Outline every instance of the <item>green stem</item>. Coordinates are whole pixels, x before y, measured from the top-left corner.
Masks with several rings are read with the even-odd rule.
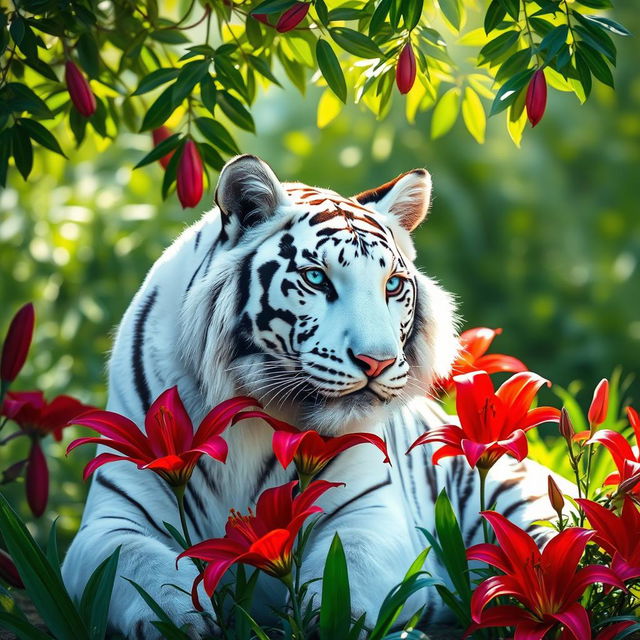
[[[488,474],[488,470],[478,468],[478,470],[480,481],[480,510],[481,512],[486,510],[486,506],[485,502],[486,498],[485,494],[486,488],[486,478]],[[489,542],[489,537],[487,523],[485,518],[481,516],[483,531],[484,542],[487,543]]]
[[[187,524],[184,503],[184,496],[186,488],[186,485],[180,485],[182,486],[172,487],[174,493],[177,501],[181,525],[183,535],[188,547],[193,546]]]
[[[293,633],[294,640],[304,640],[305,636],[303,629],[303,627],[300,604],[297,592],[294,586],[291,574],[289,574],[281,579],[286,586],[290,594],[294,620],[297,628],[297,633]]]

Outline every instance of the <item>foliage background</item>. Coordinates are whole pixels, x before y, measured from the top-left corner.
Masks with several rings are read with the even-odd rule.
[[[565,387],[576,378],[585,382],[584,401],[597,381],[619,364],[628,372],[638,371],[640,357],[640,232],[638,199],[640,168],[640,40],[640,15],[633,3],[618,3],[616,16],[635,36],[618,40],[617,92],[595,82],[593,100],[581,107],[573,95],[551,91],[547,115],[534,131],[527,130],[520,150],[515,148],[505,131],[503,113],[489,121],[485,145],[475,144],[459,120],[450,134],[436,140],[429,139],[430,114],[418,114],[414,125],[406,122],[402,101],[397,99],[389,117],[381,122],[355,105],[345,108],[326,128],[318,129],[316,113],[320,89],[311,86],[303,97],[279,74],[285,89],[274,87],[260,96],[253,110],[258,135],[234,132],[242,150],[262,156],[283,180],[299,180],[350,194],[381,184],[401,172],[419,166],[428,167],[434,179],[434,199],[430,219],[416,234],[420,266],[457,294],[466,326],[504,327],[492,350],[517,355],[536,371]],[[150,135],[123,134],[114,145],[92,137],[67,160],[50,153],[36,153],[34,172],[27,184],[12,170],[8,187],[0,195],[0,327],[6,327],[13,312],[28,299],[36,303],[37,327],[29,361],[16,389],[43,388],[50,394],[70,393],[89,403],[105,405],[105,368],[112,332],[149,267],[175,236],[200,216],[201,210],[182,210],[174,194],[164,204],[160,198],[161,168],[157,163],[136,171],[131,169],[150,147]],[[60,514],[59,534],[66,542],[77,529],[86,487],[78,480],[89,451],[65,460],[62,445],[50,444],[52,478],[50,514]],[[20,443],[0,449],[0,469],[19,456]],[[8,489],[14,504],[22,503],[22,485]],[[202,211],[212,202],[214,183],[206,190]],[[637,407],[640,390],[636,381],[630,390]]]

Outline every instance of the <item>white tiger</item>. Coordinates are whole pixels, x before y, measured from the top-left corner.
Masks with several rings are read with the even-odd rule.
[[[355,430],[378,432],[388,440],[393,466],[384,465],[376,448],[361,446],[342,453],[321,476],[346,482],[346,487],[330,491],[320,501],[325,510],[304,565],[304,579],[321,576],[328,547],[336,530],[343,541],[349,566],[353,609],[373,621],[387,592],[398,583],[426,542],[415,526],[432,527],[434,500],[445,485],[460,519],[468,543],[476,542],[480,530],[476,477],[458,457],[433,467],[428,446],[405,457],[409,444],[428,427],[450,421],[427,396],[433,378],[446,375],[457,350],[456,319],[452,297],[414,266],[415,251],[409,234],[427,216],[432,182],[424,169],[409,172],[378,188],[347,199],[332,191],[279,182],[270,168],[255,156],[234,157],[222,170],[216,192],[216,207],[187,229],[155,263],[121,321],[110,360],[108,409],[126,415],[142,427],[145,410],[162,391],[176,384],[195,425],[213,405],[235,395],[253,395],[275,416],[302,427],[314,427],[326,435]],[[194,637],[211,632],[204,617],[194,613],[190,599],[169,584],[189,591],[196,575],[192,563],[175,564],[178,547],[164,530],[163,520],[179,526],[173,494],[156,475],[123,461],[102,467],[93,479],[81,527],[68,552],[62,573],[71,594],[78,598],[92,570],[120,545],[120,563],[109,614],[110,628],[138,640],[158,637],[152,612],[123,577],[130,578],[147,590],[177,624],[190,623]],[[264,488],[291,480],[292,470],[281,470],[270,449],[272,430],[257,419],[237,424],[225,433],[230,452],[226,465],[202,457],[186,493],[188,521],[194,541],[221,536],[230,508],[246,510]],[[504,460],[490,472],[487,505],[496,502],[502,513],[525,525],[550,513],[545,494],[547,471],[534,463],[518,464]],[[275,580],[262,576],[255,599],[260,617],[285,599]],[[426,623],[442,614],[437,592],[427,589],[415,595],[407,614],[424,605]],[[311,596],[319,595],[321,582],[312,583]],[[432,556],[426,569],[439,573]]]

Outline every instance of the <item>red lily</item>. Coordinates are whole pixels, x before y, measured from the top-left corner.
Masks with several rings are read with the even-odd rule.
[[[57,396],[51,402],[47,403],[42,392],[38,391],[31,392],[8,392],[2,407],[2,415],[16,422],[23,431],[33,437],[43,437],[51,433],[58,442],[62,439],[62,431],[72,419],[85,412],[94,409],[94,407],[82,404],[78,400],[66,395]]]
[[[226,525],[224,537],[205,541],[191,547],[178,556],[178,560],[186,556],[203,560],[209,563],[204,571],[193,583],[192,597],[195,607],[201,609],[197,597],[197,587],[203,580],[206,593],[211,597],[222,577],[233,564],[242,563],[256,567],[273,576],[286,579],[290,574],[292,566],[292,550],[298,533],[304,522],[310,516],[323,510],[313,503],[329,489],[342,484],[318,480],[310,484],[306,490],[294,498],[292,494],[297,480],[265,491],[258,498],[255,515],[251,510],[244,516],[232,510]]]
[[[459,337],[460,347],[460,352],[452,367],[451,375],[447,380],[441,381],[440,385],[448,392],[452,391],[454,387],[453,377],[459,375],[476,371],[485,371],[490,374],[498,372],[510,372],[514,373],[527,371],[526,365],[517,358],[502,354],[485,354],[495,337],[503,332],[501,328],[494,329],[479,327],[464,331]]]
[[[546,81],[543,69],[537,69],[533,75],[528,85],[525,103],[526,110],[528,118],[534,128],[537,125],[544,115],[547,99],[547,88]]]
[[[628,486],[627,493],[640,495],[640,483],[634,481],[640,473],[640,452],[639,448],[640,442],[640,415],[631,407],[627,407],[627,416],[636,436],[636,446],[632,447],[622,434],[609,429],[605,429],[598,431],[588,440],[586,444],[600,443],[608,449],[618,470],[608,475],[603,482],[604,485],[620,485],[624,483]]]
[[[83,415],[73,422],[93,429],[106,438],[88,437],[77,439],[68,446],[67,453],[83,444],[94,443],[105,445],[124,455],[102,453],[87,464],[84,471],[84,479],[105,463],[123,460],[134,462],[140,469],[150,469],[157,473],[173,486],[183,486],[189,479],[200,456],[206,454],[224,463],[228,450],[227,443],[220,436],[236,413],[250,406],[256,406],[257,402],[249,397],[239,397],[228,400],[218,405],[207,414],[194,434],[191,420],[184,407],[175,385],[161,394],[153,403],[145,417],[145,435],[134,422],[120,414],[108,411],[94,411]]]
[[[2,348],[2,353],[0,361],[0,379],[5,383],[11,382],[16,378],[23,366],[32,340],[35,316],[33,304],[29,303],[20,308],[13,318],[8,329]]]
[[[404,46],[398,58],[396,69],[396,84],[401,94],[405,94],[409,92],[413,86],[415,81],[417,72],[415,55],[410,41],[408,41]]]
[[[611,566],[612,570],[624,581],[634,578],[640,577],[640,547],[637,542],[640,534],[640,513],[632,500],[626,496],[623,505],[621,515],[619,516],[597,503],[586,499],[577,499],[596,534],[592,539],[612,557]]]
[[[266,421],[274,430],[272,446],[277,459],[283,468],[287,468],[293,461],[301,478],[307,481],[319,473],[328,463],[345,450],[359,444],[368,443],[377,447],[385,455],[384,462],[390,464],[386,443],[379,436],[369,433],[350,433],[335,437],[322,436],[314,430],[302,431],[290,424],[276,419],[261,411],[250,411],[239,414],[234,418],[234,422],[240,419],[249,418],[260,418]]]
[[[636,620],[623,620],[625,621],[615,622],[613,624],[609,624],[602,629],[595,638],[595,640],[613,640],[623,631],[629,627],[636,624]]]
[[[97,106],[96,99],[87,80],[77,65],[71,61],[67,61],[65,65],[65,80],[70,97],[73,104],[77,111],[84,117],[90,117],[95,113]]]
[[[578,569],[578,565],[588,541],[596,532],[576,527],[566,529],[557,535],[540,551],[531,536],[497,512],[485,511],[481,514],[490,522],[500,546],[484,543],[476,545],[467,550],[467,559],[485,562],[506,574],[487,578],[474,591],[471,601],[471,616],[474,623],[467,629],[466,636],[481,628],[507,626],[516,626],[515,637],[530,640],[541,640],[551,629],[561,624],[574,640],[591,640],[591,628],[588,613],[578,601],[587,587],[596,582],[624,589],[624,585],[610,568],[593,565]],[[488,603],[499,596],[511,596],[525,608],[509,604],[498,605],[485,610]]]
[[[550,387],[550,382],[532,372],[521,372],[511,377],[495,392],[490,376],[484,370],[455,377],[456,393],[456,406],[461,426],[450,424],[427,431],[414,442],[407,453],[417,446],[432,442],[439,442],[445,444],[433,454],[432,461],[436,465],[442,458],[464,454],[470,466],[487,470],[505,454],[511,455],[519,461],[526,457],[528,448],[525,432],[544,422],[558,422],[560,413],[558,409],[546,406],[530,409],[537,392],[545,383]]]

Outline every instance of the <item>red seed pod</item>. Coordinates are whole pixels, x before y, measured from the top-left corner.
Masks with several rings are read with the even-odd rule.
[[[310,7],[310,3],[306,2],[297,2],[284,12],[281,16],[276,25],[276,30],[281,33],[287,32],[295,28],[306,16]]]
[[[96,109],[96,100],[87,80],[81,71],[75,63],[71,61],[67,61],[65,67],[65,80],[73,105],[80,114],[85,117],[89,117],[95,113]]]
[[[534,127],[542,118],[545,111],[547,98],[547,86],[543,69],[538,69],[533,75],[528,86],[525,104],[528,118]]]
[[[609,396],[609,384],[607,379],[602,379],[595,389],[590,407],[588,413],[588,418],[589,424],[593,427],[601,425],[605,420],[608,412]]]
[[[15,565],[10,556],[5,551],[0,549],[0,579],[12,586],[19,589],[24,589],[24,585]]]
[[[550,474],[548,477],[548,495],[552,508],[557,512],[560,518],[564,505],[564,498],[562,493],[560,489],[555,481]]]
[[[571,444],[575,431],[572,424],[567,410],[563,407],[561,410],[559,425],[559,430],[561,435],[567,442],[567,443]]]
[[[152,135],[154,147],[159,145],[163,141],[168,138],[173,134],[167,126],[162,126],[157,128],[152,131]],[[161,158],[160,157],[159,162],[165,170],[169,162],[175,151],[171,151]]]
[[[178,197],[183,208],[194,207],[198,204],[202,196],[203,190],[203,164],[197,146],[193,140],[188,140],[185,145],[178,164],[177,173],[177,189]]]
[[[401,94],[405,94],[409,92],[413,86],[416,78],[416,59],[410,42],[407,42],[403,48],[399,56],[396,68],[396,83]]]
[[[0,379],[5,382],[11,382],[16,378],[23,366],[32,340],[35,316],[34,308],[32,303],[28,303],[21,308],[14,316],[9,327],[2,349],[2,354],[0,364]]]
[[[35,439],[33,441],[27,465],[26,476],[26,493],[29,506],[34,516],[39,518],[44,512],[48,501],[49,485],[49,476],[46,458],[41,448],[39,440]]]

